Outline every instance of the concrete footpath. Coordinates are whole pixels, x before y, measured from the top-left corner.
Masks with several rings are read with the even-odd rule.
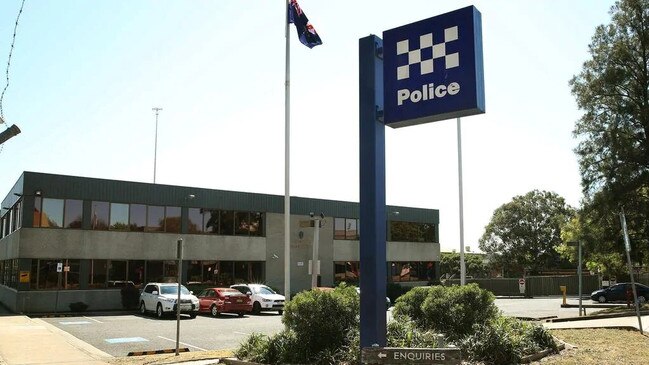
[[[80,364],[99,365],[108,364],[108,361],[112,356],[39,319],[34,319],[21,315],[6,315],[0,317],[0,364],[14,365],[25,364]]]
[[[565,318],[560,321],[543,323],[543,326],[548,329],[569,329],[592,328],[632,328],[639,330],[639,326],[638,317],[634,315],[630,316],[607,318],[599,318],[595,316],[584,317],[589,319],[577,317],[572,320],[569,318]],[[649,315],[643,315],[641,319],[644,334],[649,333]]]

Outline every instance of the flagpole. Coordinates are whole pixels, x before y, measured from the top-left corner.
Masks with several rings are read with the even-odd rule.
[[[289,0],[287,0],[284,7],[285,23],[285,114],[285,185],[284,208],[284,288],[286,300],[290,300],[291,293],[290,288],[290,193],[289,189],[290,173],[290,41],[288,10]]]

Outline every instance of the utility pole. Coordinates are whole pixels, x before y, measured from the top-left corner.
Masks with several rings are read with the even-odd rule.
[[[155,124],[155,136],[154,157],[154,167],[153,182],[155,185],[156,181],[156,172],[157,152],[157,139],[158,123],[158,119],[159,111],[163,110],[163,109],[159,107],[155,107],[151,110],[155,111],[155,115],[156,119]]]

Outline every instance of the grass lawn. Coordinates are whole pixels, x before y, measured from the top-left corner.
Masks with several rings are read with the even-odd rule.
[[[572,364],[621,364],[628,365],[649,363],[649,337],[641,335],[638,331],[615,329],[574,329],[569,330],[551,330],[553,335],[570,345],[577,346],[573,348],[568,347],[561,354],[548,357],[534,363],[539,364],[567,365]]]
[[[630,308],[625,307],[608,308],[601,310],[595,311],[589,314],[589,315],[594,316],[604,314],[628,313],[632,313],[634,314],[636,313],[635,308],[635,304],[632,304]],[[640,311],[645,311],[649,310],[649,303],[647,303],[639,307]]]

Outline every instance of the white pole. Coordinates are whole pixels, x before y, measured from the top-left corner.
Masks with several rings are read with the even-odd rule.
[[[460,229],[460,273],[461,285],[465,285],[466,281],[465,257],[464,254],[464,234],[463,211],[463,197],[462,162],[461,133],[461,118],[457,118],[458,162],[458,170],[459,192],[459,219]]]
[[[578,277],[579,281],[578,285],[579,295],[579,316],[582,316],[582,240],[578,240],[578,257],[579,255],[578,262],[578,267],[579,273]]]
[[[312,274],[311,287],[313,288],[317,287],[317,278],[319,273],[318,271],[319,267],[318,262],[319,252],[319,241],[320,219],[315,219],[313,222],[315,227],[314,234],[313,246],[312,269]]]
[[[284,5],[285,25],[285,115],[285,186],[284,209],[284,288],[286,300],[290,300],[291,293],[290,288],[290,192],[289,188],[290,174],[290,42],[290,38],[288,18],[288,0]]]
[[[155,185],[156,181],[156,173],[157,153],[157,138],[158,122],[158,118],[159,112],[163,109],[158,107],[155,107],[151,109],[156,112],[155,113],[156,118],[155,125],[155,136],[154,157],[154,167],[153,182]]]

